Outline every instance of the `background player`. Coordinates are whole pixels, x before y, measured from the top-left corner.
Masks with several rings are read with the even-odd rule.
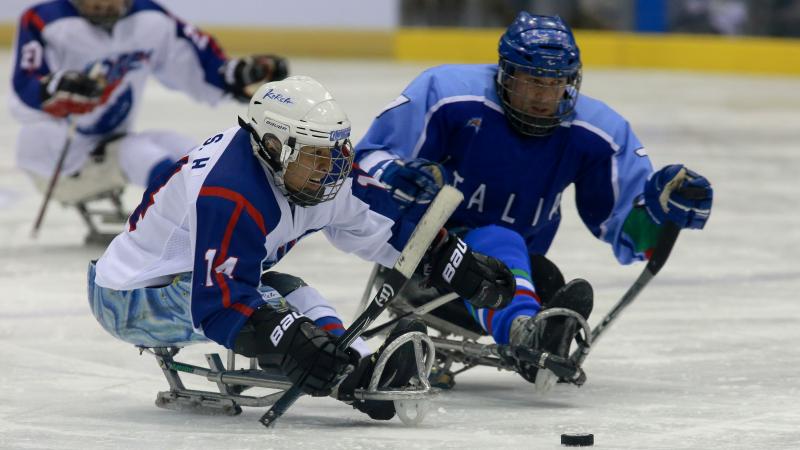
[[[246,88],[254,83],[285,78],[287,74],[287,61],[278,56],[260,55],[243,58],[228,58],[213,37],[182,21],[151,0],[55,0],[35,5],[24,12],[19,22],[12,76],[11,112],[22,125],[17,141],[17,165],[31,175],[38,187],[43,188],[51,177],[66,142],[68,148],[55,198],[67,203],[79,202],[120,183],[128,182],[143,187],[196,144],[192,139],[172,131],[134,132],[136,111],[148,77],[152,73],[164,86],[181,91],[198,100],[213,105],[229,95],[245,102],[250,98]],[[69,123],[74,123],[75,133],[71,136]]]
[[[381,185],[357,169],[351,176],[353,153],[350,147],[350,121],[326,89],[310,77],[294,77],[266,84],[257,90],[240,125],[212,136],[165,172],[148,188],[139,207],[132,214],[126,231],[115,238],[98,262],[89,268],[89,297],[93,312],[105,329],[118,338],[137,345],[160,347],[210,339],[247,356],[258,357],[262,366],[277,365],[297,385],[313,396],[329,395],[351,363],[358,367],[338,391],[337,398],[350,401],[355,387],[366,387],[375,360],[336,350],[334,337],[345,331],[338,314],[323,296],[298,278],[269,270],[302,238],[321,229],[335,247],[389,267],[393,266],[414,224],[425,208],[405,210],[410,222],[405,222]],[[513,276],[499,260],[465,250],[463,260],[449,282],[433,274],[430,282],[448,286],[479,306],[507,303],[513,292]],[[448,263],[460,240],[445,233],[428,252],[428,263],[440,268]],[[396,387],[407,384],[416,367],[413,358],[403,362],[401,353],[385,373],[386,383]],[[394,416],[393,402],[356,402],[356,407],[380,420]],[[361,356],[371,353],[363,343],[355,345]]]
[[[465,304],[472,319],[458,324],[491,334],[496,342],[541,347],[564,356],[573,334],[562,318],[536,330],[531,319],[544,307],[568,307],[588,318],[592,305],[592,289],[583,279],[567,283],[557,267],[544,257],[560,224],[560,196],[569,185],[574,183],[577,208],[583,222],[596,237],[610,244],[618,261],[624,264],[646,259],[667,219],[684,228],[703,229],[710,213],[713,189],[705,178],[677,163],[654,172],[649,158],[626,120],[604,103],[581,93],[581,56],[571,30],[560,17],[538,16],[521,12],[499,41],[499,65],[449,65],[431,68],[420,75],[379,115],[356,148],[358,165],[391,188],[398,203],[406,205],[428,201],[442,183],[449,182],[465,193],[465,201],[450,220],[450,229],[461,228],[465,241],[476,250],[501,259],[516,275],[517,292],[509,306],[499,309],[481,309]],[[526,365],[517,368],[526,379],[533,382],[538,370]],[[442,313],[451,321],[459,320],[455,311]],[[691,199],[681,193],[687,186],[695,191]]]

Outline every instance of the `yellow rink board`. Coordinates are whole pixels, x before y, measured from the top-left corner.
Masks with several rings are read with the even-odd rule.
[[[674,69],[740,73],[800,75],[800,39],[784,39],[729,37],[698,35],[665,35],[586,31],[578,30],[575,36],[581,51],[584,65],[588,67],[643,68]],[[503,29],[472,30],[454,29],[401,29],[396,32],[394,57],[400,60],[412,61],[461,62],[493,62],[497,60],[497,43]]]
[[[232,54],[263,52],[299,57],[340,58],[376,58],[435,63],[460,63],[495,62],[497,58],[497,42],[503,29],[403,28],[397,30],[273,29],[210,26],[203,29],[215,36],[226,51]],[[661,35],[578,30],[576,34],[585,67],[675,69],[735,73],[793,75],[800,75],[800,39],[783,39],[694,35]],[[10,47],[13,40],[14,24],[0,24],[0,44]]]

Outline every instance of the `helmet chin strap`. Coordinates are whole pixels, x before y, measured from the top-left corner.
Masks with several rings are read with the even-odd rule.
[[[286,143],[283,144],[280,156],[280,162],[281,166],[285,169],[289,163],[294,162],[297,158],[299,154],[299,150],[295,148],[296,142],[296,137],[289,137]]]
[[[255,154],[261,165],[275,177],[281,190],[287,195],[283,178],[285,170],[285,166],[274,160],[269,154],[261,138],[253,127],[242,118],[238,116],[238,124],[250,134],[251,145]],[[286,151],[284,150],[282,150],[282,154]]]

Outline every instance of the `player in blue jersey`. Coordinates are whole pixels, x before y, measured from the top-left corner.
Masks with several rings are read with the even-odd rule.
[[[543,347],[552,352],[564,355],[564,339],[572,339],[570,327],[562,320],[534,329],[532,318],[543,308],[565,306],[588,318],[592,308],[592,289],[583,279],[566,283],[559,269],[545,257],[561,221],[560,204],[563,191],[573,183],[579,215],[592,234],[610,245],[621,264],[647,259],[666,220],[684,228],[703,229],[712,206],[712,188],[707,179],[677,163],[654,171],[648,156],[626,120],[604,103],[581,93],[581,57],[572,32],[560,17],[536,16],[522,11],[499,40],[499,65],[445,65],[426,70],[378,115],[356,149],[358,165],[391,189],[400,205],[428,201],[442,183],[451,183],[463,192],[466,200],[450,220],[450,226],[461,228],[465,241],[477,250],[501,259],[516,275],[517,293],[509,306],[501,309],[478,309],[466,303],[469,324],[459,318],[458,310],[438,313],[449,320],[491,335],[496,342]],[[535,379],[537,370],[528,366],[518,368],[527,380]]]
[[[270,270],[302,238],[321,230],[336,248],[391,268],[425,207],[400,211],[382,185],[352,165],[354,155],[349,142],[350,121],[325,87],[309,77],[290,77],[282,81],[264,84],[252,97],[246,117],[239,120],[239,125],[209,137],[151,184],[129,220],[127,229],[113,240],[101,258],[89,268],[89,298],[93,313],[107,331],[126,342],[145,347],[166,347],[210,339],[241,354],[258,358],[262,365],[277,365],[295,384],[311,395],[327,395],[338,385],[350,363],[358,367],[337,391],[338,399],[352,401],[352,390],[367,384],[376,359],[365,357],[371,353],[363,342],[353,345],[357,353],[337,350],[334,338],[345,331],[337,312],[319,292],[296,277]],[[448,280],[432,275],[430,282],[453,289],[478,306],[497,305],[509,301],[513,292],[513,275],[501,262],[466,249],[460,265]],[[428,251],[429,265],[445,266],[461,241],[444,233]],[[386,375],[392,386],[406,385],[416,366],[413,362],[395,359]],[[395,414],[392,402],[358,402],[354,405],[374,418],[389,419]]]
[[[17,141],[17,165],[31,176],[38,187],[44,189],[54,172],[61,154],[66,152],[54,198],[70,204],[82,201],[117,184],[130,183],[144,187],[162,170],[170,166],[197,143],[192,139],[172,131],[133,132],[135,115],[147,81],[151,73],[167,88],[179,90],[202,102],[214,104],[229,96],[246,102],[255,88],[265,81],[283,79],[287,74],[287,61],[279,56],[259,55],[241,58],[228,58],[212,36],[177,18],[152,0],[54,0],[33,5],[22,14],[17,31],[12,78],[11,112],[21,125]]]

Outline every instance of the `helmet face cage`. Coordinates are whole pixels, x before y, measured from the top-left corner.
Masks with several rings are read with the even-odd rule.
[[[132,5],[133,0],[124,0],[119,3],[119,7],[115,12],[113,8],[115,6],[111,0],[70,0],[81,16],[93,24],[99,26],[106,28],[110,28],[129,11]],[[96,5],[100,5],[99,10],[92,7]]]
[[[333,199],[339,191],[352,170],[354,155],[349,138],[335,142],[332,146],[307,145],[297,142],[292,146],[287,142],[282,145],[279,158],[280,162],[280,170],[275,172],[276,185],[282,190],[290,201],[299,206],[312,206]],[[265,143],[270,151],[274,152],[277,139],[273,136],[265,136]]]
[[[280,81],[269,82],[261,85],[251,98],[248,108],[248,120],[239,119],[240,126],[250,132],[254,153],[272,176],[275,185],[294,206],[311,206],[333,199],[346,181],[352,169],[354,154],[349,138],[351,129],[350,122],[338,103],[325,87],[311,77],[293,76]]]
[[[512,126],[522,134],[532,136],[545,136],[551,133],[566,119],[573,113],[577,102],[582,77],[580,65],[569,71],[521,65],[501,57],[496,82],[498,93],[507,118]]]
[[[574,111],[578,98],[581,80],[580,51],[569,26],[558,16],[534,15],[522,10],[500,39],[498,50],[500,59],[496,82],[497,94],[510,125],[523,135],[542,136],[552,133],[563,121],[568,119]]]

